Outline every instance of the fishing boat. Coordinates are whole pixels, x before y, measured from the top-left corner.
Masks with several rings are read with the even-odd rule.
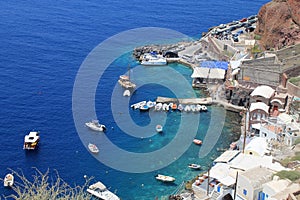
[[[86,122],[85,125],[89,128],[95,131],[99,131],[102,132],[106,130],[106,129],[105,125],[101,124],[100,124],[98,120],[93,120],[90,122]]]
[[[38,144],[40,140],[40,135],[39,137],[40,132],[38,131],[32,131],[27,135],[25,135],[23,149],[28,150],[33,150],[37,148],[38,146]]]
[[[159,174],[158,174],[154,177],[158,180],[164,182],[174,182],[175,180],[175,178],[170,176],[163,175]]]
[[[9,173],[5,176],[4,181],[4,187],[9,187],[13,186],[14,182],[14,178],[13,174]]]
[[[189,168],[197,170],[201,168],[201,165],[192,163],[193,164],[189,164],[188,166]]]
[[[97,154],[95,153],[99,153],[99,149],[98,148],[95,144],[90,143],[89,142],[88,147],[91,152]]]
[[[202,141],[198,139],[194,139],[193,142],[194,144],[201,145],[202,143]]]
[[[160,133],[164,130],[163,129],[162,125],[158,125],[160,124],[156,125],[156,130],[159,134]]]
[[[86,191],[95,197],[99,198],[101,200],[120,200],[120,198],[115,194],[108,190],[104,184],[101,182],[99,181],[89,186],[88,190]]]

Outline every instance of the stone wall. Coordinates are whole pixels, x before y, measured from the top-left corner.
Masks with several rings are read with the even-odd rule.
[[[290,95],[300,97],[300,87],[297,86],[288,81],[287,84],[288,95],[289,93]]]

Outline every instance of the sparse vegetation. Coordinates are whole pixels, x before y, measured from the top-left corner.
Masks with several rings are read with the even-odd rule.
[[[60,200],[80,200],[89,199],[92,197],[84,190],[87,188],[88,184],[92,178],[86,180],[84,186],[76,186],[72,187],[67,183],[59,176],[57,171],[55,171],[55,177],[50,177],[48,170],[44,173],[35,168],[35,174],[32,181],[26,178],[23,172],[18,172],[11,170],[17,180],[12,187],[14,194],[4,197],[4,199],[27,200],[34,200],[32,199],[41,200],[47,200],[51,199]]]
[[[281,161],[281,164],[286,167],[288,166],[288,164],[294,161],[300,161],[300,152],[296,152],[295,155],[296,156],[286,158]],[[299,142],[300,142],[300,141],[298,138]]]
[[[282,179],[288,179],[292,181],[296,181],[296,180],[300,179],[300,172],[298,171],[288,171],[282,170],[284,171],[281,171],[275,174],[276,175],[280,177]]]
[[[254,39],[257,40],[261,40],[261,36],[256,34],[255,36],[254,34]]]
[[[300,77],[293,77],[289,79],[289,83],[290,82],[295,85],[298,86],[300,85]]]

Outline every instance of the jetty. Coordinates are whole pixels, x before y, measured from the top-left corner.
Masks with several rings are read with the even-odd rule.
[[[211,97],[203,98],[174,98],[162,97],[158,96],[156,100],[157,103],[168,103],[175,102],[180,104],[191,105],[197,104],[206,105],[211,105],[212,103],[213,102]]]

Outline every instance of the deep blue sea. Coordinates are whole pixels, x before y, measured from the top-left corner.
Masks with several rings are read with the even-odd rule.
[[[105,134],[92,132],[82,125],[80,135],[74,119],[74,112],[85,112],[87,108],[83,105],[79,110],[74,110],[72,97],[77,74],[85,59],[96,46],[117,34],[133,29],[145,27],[154,27],[170,29],[197,39],[210,27],[240,19],[257,13],[262,5],[268,2],[267,0],[233,0],[225,1],[221,0],[207,1],[201,0],[159,1],[155,0],[145,1],[130,0],[126,1],[114,0],[93,1],[89,0],[57,1],[19,1],[0,1],[0,132],[1,136],[0,155],[0,176],[4,177],[10,168],[17,171],[21,170],[30,179],[35,167],[44,172],[48,169],[52,172],[56,169],[62,178],[71,185],[84,183],[84,175],[95,177],[94,181],[100,180],[124,200],[144,199],[149,200],[169,195],[184,181],[191,179],[200,172],[190,170],[187,166],[190,163],[200,163],[204,171],[220,153],[219,149],[228,148],[231,141],[238,138],[238,114],[227,112],[225,124],[221,128],[221,136],[204,140],[209,127],[220,127],[219,120],[223,118],[225,111],[217,107],[209,107],[208,113],[201,113],[199,123],[193,121],[200,116],[192,113],[184,116],[177,112],[161,113],[136,111],[130,109],[130,104],[145,100],[153,100],[158,96],[178,96],[164,85],[175,85],[180,97],[189,97],[193,95],[204,98],[206,94],[203,90],[188,94],[180,82],[161,67],[153,68],[140,67],[127,50],[122,53],[106,68],[95,87],[94,109],[98,119],[109,128]],[[174,159],[170,164],[157,170],[157,167],[165,164],[163,159],[158,164],[150,152],[156,152],[175,141],[179,132],[189,140],[194,136],[212,144],[212,150],[204,157],[199,158],[199,147],[191,143],[182,153],[176,151],[184,147],[175,143],[178,148],[173,148],[160,154],[161,158]],[[111,150],[109,145],[101,144],[99,157],[91,155],[86,147],[86,142],[90,139],[96,143],[108,139],[117,147],[133,153],[133,157],[143,153],[145,162],[132,162],[131,157]],[[131,77],[139,86],[130,99],[122,96],[123,91],[117,82],[119,75],[126,73],[129,65],[132,69]],[[25,152],[22,148],[24,136],[32,129],[41,131],[41,142],[38,150],[33,152]],[[192,69],[179,64],[171,64],[168,68],[179,73],[190,84]],[[170,185],[157,182],[154,177],[158,172],[176,177],[175,183]],[[151,126],[157,122],[163,122],[165,132],[159,136]],[[9,195],[12,191],[0,185],[0,195]],[[143,77],[157,77],[151,83],[143,84]],[[91,120],[95,114],[87,112],[82,122]],[[111,163],[107,165],[98,160],[102,155]],[[132,135],[128,135],[128,124],[133,122],[137,125],[129,127]],[[83,81],[88,85],[90,80],[88,76]],[[146,173],[139,170],[144,166]],[[129,160],[125,164],[120,161]],[[90,72],[91,76],[98,74]],[[136,73],[135,68],[141,70]],[[101,66],[102,60],[98,60]],[[178,157],[174,156],[178,152]]]

